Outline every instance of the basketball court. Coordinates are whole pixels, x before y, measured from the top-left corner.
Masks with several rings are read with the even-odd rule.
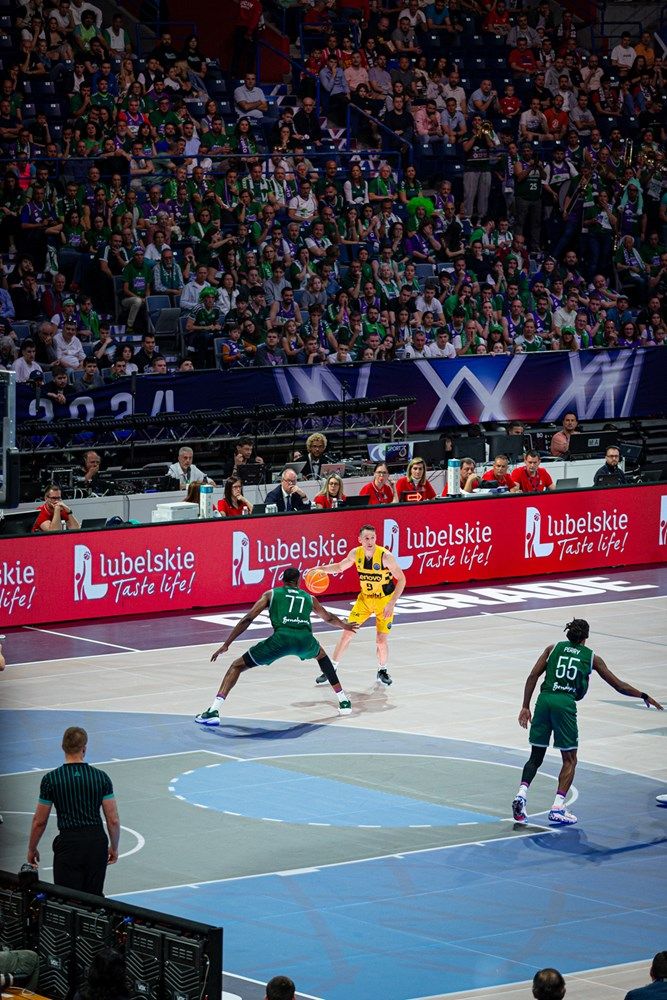
[[[217,730],[196,727],[192,717],[209,704],[232,655],[208,661],[245,609],[18,629],[6,637],[7,669],[0,679],[2,775],[0,782],[2,868],[17,870],[24,858],[41,773],[61,763],[60,738],[67,725],[83,725],[89,732],[89,762],[102,765],[113,778],[123,828],[120,862],[109,869],[105,891],[119,899],[224,927],[224,996],[255,1000],[264,995],[261,985],[278,972],[293,977],[300,996],[336,1000],[412,1000],[449,996],[519,998],[538,967],[555,964],[567,979],[569,998],[592,1000],[617,996],[648,981],[650,958],[667,946],[667,810],[657,807],[654,795],[667,790],[667,717],[616,693],[595,676],[580,709],[580,761],[569,805],[580,823],[562,830],[547,823],[561,756],[550,751],[530,791],[528,827],[515,827],[509,810],[528,751],[526,733],[516,723],[525,677],[544,646],[561,638],[564,623],[576,614],[591,621],[591,645],[618,675],[667,703],[667,567],[408,594],[400,599],[390,642],[392,687],[375,684],[374,627],[365,625],[355,637],[339,670],[354,713],[341,719],[332,690],[315,686],[318,665],[290,659],[245,673],[227,701],[227,722]],[[236,656],[270,631],[263,614],[231,649]],[[42,876],[49,880],[53,819],[42,843]],[[314,628],[330,653],[339,635],[321,622]],[[348,610],[352,601],[326,601],[337,612]]]

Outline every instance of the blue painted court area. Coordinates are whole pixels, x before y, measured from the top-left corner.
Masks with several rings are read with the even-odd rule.
[[[193,807],[196,796],[213,794],[199,767],[187,775],[179,765],[180,754],[201,749],[227,757],[223,766],[213,756],[204,773],[224,779],[224,795],[217,794],[227,810],[233,799],[253,824],[272,817],[296,825],[295,837],[303,838],[312,811],[299,802],[307,786],[323,793],[315,807],[320,815],[329,794],[350,794],[349,822],[359,815],[354,783],[320,775],[307,781],[307,756],[348,755],[440,758],[449,766],[480,766],[487,787],[474,789],[478,811],[462,803],[449,807],[375,788],[361,788],[367,820],[387,828],[388,844],[401,832],[393,809],[411,804],[416,818],[429,806],[441,827],[456,821],[453,812],[484,817],[485,797],[498,784],[512,793],[527,751],[447,739],[315,725],[239,720],[223,730],[201,731],[183,716],[48,711],[0,713],[4,771],[28,771],[60,764],[59,738],[67,724],[82,724],[89,732],[92,762],[174,754],[175,788],[188,788],[193,801],[175,802],[167,786],[163,794],[185,818],[195,813],[211,823],[208,840],[201,844],[201,879],[171,887],[170,857],[164,856],[164,888],[126,893],[121,899],[225,927],[224,966],[228,972],[264,982],[278,970],[292,977],[302,992],[329,1000],[403,1000],[524,981],[538,968],[558,961],[562,973],[641,960],[663,948],[667,937],[667,842],[664,810],[656,809],[654,780],[596,765],[580,764],[577,773],[579,826],[516,837],[506,823],[508,838],[475,842],[474,825],[468,843],[403,853],[392,847],[380,856],[328,865],[326,855],[304,868],[289,870],[271,844],[278,824],[266,822],[266,870],[250,877],[210,881],[210,858],[235,848],[216,834],[216,825],[227,817]],[[160,838],[147,809],[143,836]],[[559,760],[549,756],[545,771],[553,777]],[[331,808],[327,815],[332,823],[343,814]]]
[[[250,762],[228,762],[213,768],[209,765],[181,776],[173,787],[185,801],[219,811],[257,819],[269,819],[294,824],[311,824],[347,827],[354,826],[408,827],[413,826],[448,826],[463,823],[497,822],[497,815],[475,812],[469,809],[457,809],[385,792],[304,773],[290,773],[269,764]]]
[[[300,873],[130,895],[131,902],[179,912],[203,921],[221,919],[225,927],[226,967],[264,981],[278,967],[308,993],[331,1000],[401,1000],[522,981],[561,955],[563,972],[600,965],[632,961],[664,942],[667,905],[658,906],[653,878],[665,869],[665,848],[648,848],[633,859],[611,855],[581,839],[580,831],[567,830],[551,836],[474,845]],[[549,848],[558,839],[558,849]]]

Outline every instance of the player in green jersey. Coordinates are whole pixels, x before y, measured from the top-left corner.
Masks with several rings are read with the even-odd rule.
[[[351,714],[351,704],[340,683],[330,658],[313,635],[310,618],[313,611],[326,622],[347,631],[355,632],[358,625],[345,622],[333,613],[327,611],[315,597],[299,588],[300,571],[291,566],[283,572],[283,586],[266,591],[249,612],[235,625],[226,641],[210,658],[213,663],[220,654],[226,652],[237,637],[243,633],[261,612],[268,609],[274,631],[272,636],[254,645],[231,664],[222,681],[217,695],[209,708],[194,718],[196,723],[207,726],[218,726],[224,701],[242,672],[256,666],[270,664],[283,656],[294,655],[303,660],[315,658],[338,697],[340,715]]]
[[[586,644],[590,630],[588,622],[582,619],[574,619],[565,626],[567,641],[548,646],[536,662],[525,683],[523,704],[518,717],[519,724],[526,729],[530,723],[529,741],[532,747],[531,754],[523,769],[520,787],[512,805],[513,817],[516,823],[527,824],[526,805],[528,789],[544,759],[552,734],[554,747],[561,751],[562,763],[555,800],[549,814],[549,821],[563,825],[576,824],[577,818],[565,808],[565,799],[573,781],[577,760],[578,735],[576,702],[585,696],[592,670],[597,672],[602,679],[622,695],[644,699],[646,706],[662,710],[662,706],[650,696],[615,676],[601,659]],[[531,715],[530,700],[541,674],[545,674],[535,706],[535,712]]]

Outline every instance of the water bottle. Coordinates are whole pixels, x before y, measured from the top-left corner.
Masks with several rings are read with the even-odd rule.
[[[332,501],[332,507],[333,509],[337,509],[338,507],[338,498],[333,498]]]
[[[199,510],[199,518],[212,518],[212,501],[213,487],[209,484],[203,483],[200,487]]]
[[[461,494],[460,481],[460,469],[461,465],[460,460],[452,458],[448,460],[447,475],[447,488],[448,486],[447,496],[453,496]]]
[[[250,514],[248,507],[244,505],[242,508],[242,516],[246,516]]]

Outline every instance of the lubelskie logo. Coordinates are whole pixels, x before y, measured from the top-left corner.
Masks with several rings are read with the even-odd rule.
[[[663,495],[661,498],[660,512],[659,527],[659,545],[667,545],[667,495]]]
[[[92,553],[87,545],[77,544],[74,549],[74,601],[102,599],[108,593],[108,583],[93,583],[92,576]]]
[[[526,511],[524,553],[526,559],[543,558],[553,554],[561,561],[568,558],[591,556],[602,553],[606,557],[612,557],[624,552],[629,536],[630,516],[614,507],[610,510],[605,508],[597,512],[587,510],[581,514],[575,515],[569,512],[560,514],[542,513],[535,506],[529,506]]]
[[[413,555],[401,555],[400,550],[400,528],[397,522],[391,518],[386,518],[384,523],[383,546],[393,555],[401,569],[405,570],[411,567],[413,560]]]
[[[242,584],[249,584],[258,583],[264,578],[264,570],[260,568],[251,569],[249,561],[250,551],[250,541],[248,535],[241,531],[234,531],[232,549],[232,586],[238,586]]]
[[[303,535],[289,541],[279,536],[266,540],[260,537],[252,539],[243,531],[234,531],[232,538],[232,557],[231,578],[232,586],[256,584],[262,581],[268,570],[270,586],[278,586],[283,570],[290,566],[312,566],[316,564],[326,564],[337,561],[347,553],[349,546],[348,541],[332,532],[328,534],[322,533],[307,537]]]
[[[540,510],[530,505],[526,510],[525,547],[525,556],[527,559],[534,558],[540,558],[548,556],[552,553],[554,546],[552,542],[542,542],[540,538],[541,518]]]
[[[148,548],[138,555],[132,555],[122,550],[111,555],[101,551],[95,556],[86,544],[75,544],[74,549],[74,598],[76,602],[104,599],[108,594],[116,604],[126,597],[132,599],[161,594],[172,598],[179,594],[191,594],[195,576],[195,553],[178,545],[174,548],[166,546],[159,550]]]

